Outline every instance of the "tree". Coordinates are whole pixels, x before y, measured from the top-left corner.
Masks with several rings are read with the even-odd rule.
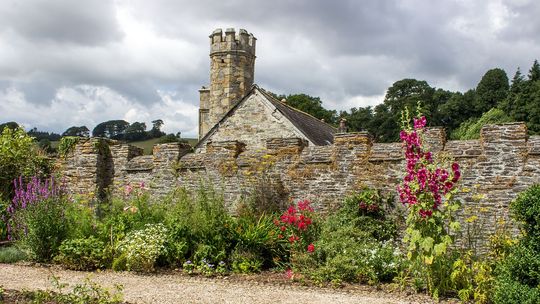
[[[125,131],[130,124],[126,121],[122,120],[111,120],[109,121],[103,122],[99,124],[93,129],[92,134],[95,137],[103,137],[120,140],[124,138]]]
[[[19,127],[18,123],[11,121],[12,122],[8,122],[0,124],[0,132],[2,132],[6,127],[11,129],[15,129],[19,128]]]
[[[28,135],[32,137],[37,141],[39,142],[44,139],[46,139],[50,141],[56,141],[60,140],[61,136],[62,135],[53,132],[39,131],[38,131],[36,127],[34,127],[27,132]]]
[[[124,135],[124,139],[127,141],[133,141],[144,140],[146,137],[146,124],[141,122],[134,122],[126,128]]]
[[[529,80],[534,81],[540,80],[540,65],[537,60],[535,60],[532,67],[530,68],[528,76]]]
[[[148,132],[148,136],[151,138],[159,138],[164,135],[165,135],[165,133],[161,131],[161,127],[162,127],[164,123],[163,120],[159,119],[152,121],[153,127],[152,125],[152,129]]]
[[[438,112],[439,121],[436,125],[444,126],[449,134],[454,130],[460,126],[463,122],[467,120],[473,116],[472,106],[474,101],[475,95],[475,90],[470,90],[463,94],[459,92],[452,93],[451,97],[444,103],[439,104],[437,114]]]
[[[509,90],[509,81],[506,72],[499,68],[495,68],[486,72],[478,84],[476,90],[476,94],[474,102],[474,116],[480,117],[482,114],[499,105],[504,101],[508,94]]]
[[[88,128],[85,126],[81,126],[79,127],[77,126],[73,126],[69,128],[64,132],[63,131],[62,136],[72,136],[85,137],[89,137],[90,132]]]
[[[433,101],[433,96],[435,89],[429,86],[429,84],[425,81],[421,81],[414,79],[404,79],[394,83],[387,91],[384,102],[388,107],[389,112],[398,119],[405,108],[409,108],[409,110],[415,109],[420,101],[422,109],[426,116],[433,117],[437,108]]]
[[[398,121],[395,117],[391,112],[387,104],[383,103],[378,105],[374,108],[374,114],[373,119],[370,124],[369,131],[374,136],[374,140],[378,142],[392,142],[397,140],[400,129]]]
[[[49,163],[47,159],[39,150],[33,138],[29,136],[21,127],[13,129],[9,128],[4,128],[0,134],[0,200],[7,200],[11,198],[13,193],[13,180],[20,177],[27,178],[34,176],[42,176],[50,173]]]
[[[373,119],[373,114],[374,116],[373,109],[369,106],[367,107],[351,108],[350,113],[345,111],[340,112],[340,117],[347,119],[347,126],[351,132],[366,131],[372,132],[371,128],[372,128],[371,122]]]
[[[403,79],[394,83],[387,91],[383,104],[379,104],[375,108],[373,120],[371,124],[370,131],[374,136],[376,141],[383,142],[390,142],[397,141],[400,130],[401,112],[407,108],[413,112],[420,102],[423,113],[427,116],[432,117],[436,116],[437,106],[433,98],[435,91],[426,81],[421,81],[414,79]]]
[[[286,99],[288,105],[311,115],[319,119],[324,119],[324,121],[330,124],[337,124],[337,112],[334,110],[327,110],[322,106],[322,102],[319,97],[313,97],[306,94],[293,94],[284,97],[284,95],[278,96],[278,99]]]

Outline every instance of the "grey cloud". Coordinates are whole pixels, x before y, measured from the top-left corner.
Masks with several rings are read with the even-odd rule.
[[[45,40],[62,43],[71,43],[87,45],[99,45],[117,40],[123,35],[118,28],[115,15],[115,10],[112,1],[83,1],[61,0],[52,1],[42,0],[27,0],[23,1],[9,0],[0,7],[0,24],[19,33],[28,39]]]
[[[513,1],[438,1],[418,0],[328,1],[324,0],[270,1],[237,0],[229,1],[125,0],[109,1],[10,1],[0,8],[0,42],[3,34],[10,30],[26,42],[11,47],[20,48],[14,54],[26,53],[14,67],[2,62],[2,49],[0,53],[0,82],[12,84],[24,92],[30,102],[43,103],[51,100],[55,89],[82,84],[109,87],[134,103],[152,105],[161,102],[157,90],[171,91],[187,103],[197,104],[199,86],[209,84],[208,36],[214,28],[243,27],[259,38],[255,80],[265,88],[284,94],[302,92],[332,101],[332,106],[341,107],[339,102],[357,96],[380,96],[394,82],[406,77],[427,80],[433,87],[452,83],[453,87],[443,88],[462,91],[474,87],[488,68],[503,67],[511,77],[518,65],[526,72],[540,51],[538,30],[540,26],[540,4],[533,0]],[[175,64],[173,73],[167,68],[166,59],[159,57],[138,57],[140,49],[123,49],[123,35],[117,16],[118,11],[130,13],[140,25],[161,37],[186,43],[191,51],[176,55],[188,61]],[[489,8],[490,3],[501,7],[504,19],[496,32],[491,27],[494,21]],[[150,43],[141,39],[140,44]]]

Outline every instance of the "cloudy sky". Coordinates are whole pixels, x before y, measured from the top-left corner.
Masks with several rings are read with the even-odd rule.
[[[431,86],[461,91],[474,87],[489,68],[503,67],[511,78],[518,66],[526,73],[535,59],[540,59],[540,2],[536,0],[450,0],[438,1],[402,0],[365,0],[361,1],[285,0],[260,1],[250,0],[215,1],[145,0],[90,1],[56,0],[2,0],[0,7],[0,122],[16,121],[26,126],[60,133],[72,125],[86,125],[91,129],[98,123],[112,119],[147,122],[159,118],[165,120],[164,132],[181,132],[185,138],[197,135],[198,89],[209,81],[209,34],[216,28],[244,28],[258,37],[255,83],[276,93],[306,93],[313,96],[320,96],[327,108],[338,110],[381,103],[386,90],[393,82],[405,78],[425,79]]]

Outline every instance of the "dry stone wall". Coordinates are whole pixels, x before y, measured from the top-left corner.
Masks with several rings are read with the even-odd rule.
[[[363,186],[373,187],[394,193],[404,171],[404,159],[400,143],[374,143],[368,133],[335,134],[334,144],[329,146],[309,146],[306,141],[298,138],[274,138],[266,141],[266,147],[258,149],[249,149],[240,141],[215,141],[207,144],[205,153],[189,153],[190,147],[183,144],[167,144],[154,146],[154,156],[141,156],[137,149],[98,139],[93,139],[79,143],[71,155],[62,161],[64,174],[73,191],[94,191],[114,184],[145,183],[156,196],[163,195],[177,186],[195,190],[203,184],[210,184],[223,191],[228,206],[233,210],[235,202],[248,196],[255,187],[260,187],[262,182],[283,185],[281,190],[291,199],[311,199],[319,210],[327,210],[340,204],[345,196]],[[461,164],[463,176],[461,186],[471,190],[459,193],[458,198],[465,202],[467,207],[477,207],[482,217],[488,224],[488,232],[493,232],[497,221],[508,218],[508,205],[519,193],[533,184],[540,182],[540,136],[528,136],[525,125],[520,123],[498,125],[488,125],[481,130],[481,140],[447,141],[443,129],[430,129],[426,135],[426,143],[441,157],[453,157]],[[96,149],[97,142],[110,145],[110,149]],[[477,201],[472,197],[478,194],[485,195],[484,199]]]

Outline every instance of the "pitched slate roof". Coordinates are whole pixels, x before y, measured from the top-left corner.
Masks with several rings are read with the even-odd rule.
[[[317,146],[329,145],[333,143],[333,137],[337,130],[330,125],[304,112],[294,108],[278,100],[261,88],[259,91],[290,121],[312,142]]]
[[[280,113],[285,117],[310,141],[316,145],[320,146],[332,144],[334,135],[337,131],[334,127],[306,113],[285,104],[279,101],[270,94],[256,85],[253,85],[250,91],[228,112],[224,116],[217,124],[212,127],[209,131],[195,146],[195,148],[199,148],[202,143],[208,138],[215,133],[221,124],[236,111],[236,110],[255,90],[261,93],[269,102],[273,104]]]

